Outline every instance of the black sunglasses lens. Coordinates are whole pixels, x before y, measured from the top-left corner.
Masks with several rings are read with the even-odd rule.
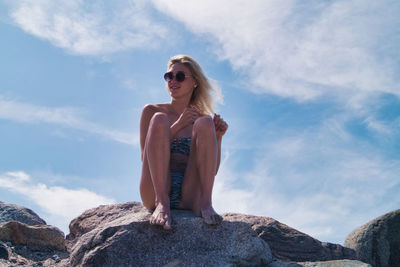
[[[169,81],[173,79],[173,73],[172,72],[168,72],[164,74],[164,79],[167,81]]]
[[[176,81],[181,82],[183,82],[185,79],[185,74],[182,72],[177,72],[176,77],[175,75]]]
[[[177,82],[183,82],[185,79],[185,73],[180,71],[176,73],[175,78]],[[164,74],[164,78],[166,82],[171,81],[174,79],[174,76],[172,72],[168,72]]]

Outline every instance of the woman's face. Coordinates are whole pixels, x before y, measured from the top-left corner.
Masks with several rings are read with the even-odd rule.
[[[167,73],[172,73],[172,79],[167,79],[167,87],[171,97],[176,99],[179,98],[187,97],[190,99],[191,96],[195,86],[197,86],[195,81],[190,71],[186,66],[181,63],[174,63],[167,71]],[[179,82],[180,81],[177,81],[176,75],[180,76],[179,78],[183,77],[182,76],[182,72],[183,73],[185,77],[183,81]]]

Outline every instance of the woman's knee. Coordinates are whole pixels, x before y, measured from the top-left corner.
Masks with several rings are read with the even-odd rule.
[[[195,122],[193,128],[194,133],[197,134],[215,134],[215,128],[213,120],[210,116],[205,116],[198,118]]]
[[[167,114],[166,114],[162,112],[158,112],[154,114],[150,121],[150,130],[158,130],[169,129],[170,125],[170,122],[168,117]]]

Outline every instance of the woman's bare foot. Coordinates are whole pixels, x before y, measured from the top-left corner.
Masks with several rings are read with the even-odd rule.
[[[151,216],[150,220],[150,224],[154,225],[158,225],[163,226],[163,228],[167,230],[171,229],[171,222],[170,209],[169,205],[164,205],[161,203],[159,203]]]
[[[212,206],[211,205],[207,208],[203,209],[201,209],[200,214],[201,212],[201,217],[203,218],[205,223],[208,224],[212,225],[216,225],[221,223],[223,219],[220,215],[216,213]]]

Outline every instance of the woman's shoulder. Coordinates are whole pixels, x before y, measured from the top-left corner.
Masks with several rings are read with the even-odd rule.
[[[169,103],[163,103],[161,104],[146,104],[144,107],[142,112],[145,113],[165,112],[166,112],[169,106]]]

